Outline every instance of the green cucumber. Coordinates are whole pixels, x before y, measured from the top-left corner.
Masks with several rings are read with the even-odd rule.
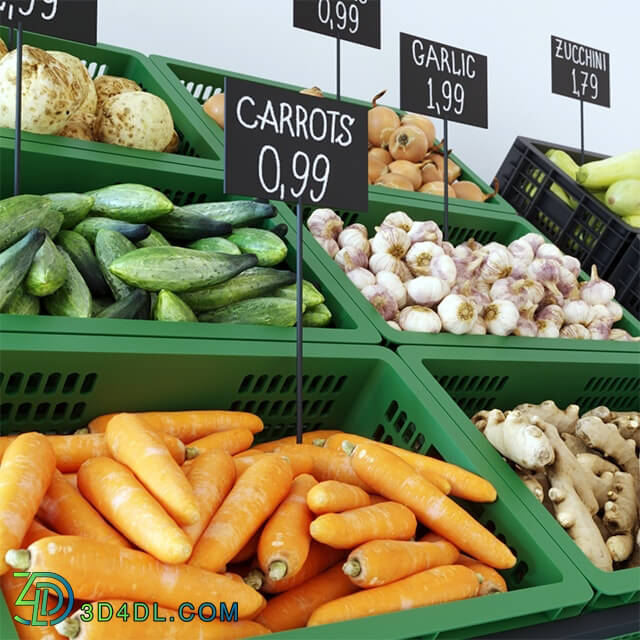
[[[206,312],[198,316],[201,322],[263,325],[283,327],[293,327],[296,322],[296,302],[285,298],[265,297],[260,297],[240,301],[219,309]]]
[[[105,309],[114,303],[114,299],[111,297],[107,297],[103,298],[92,298],[92,317],[96,317]]]
[[[321,303],[307,310],[303,315],[303,326],[308,327],[315,327],[319,328],[328,326],[331,323],[332,315],[327,306]]]
[[[22,282],[30,268],[36,254],[46,239],[46,233],[42,228],[28,230],[25,236],[0,254],[0,309],[4,306]]]
[[[87,217],[93,206],[94,202],[94,198],[88,195],[75,193],[52,193],[45,196],[51,200],[51,208],[63,214],[62,229],[72,229],[83,220]]]
[[[252,201],[239,200],[236,201],[205,203],[186,205],[182,209],[205,216],[212,220],[229,223],[234,227],[240,227],[255,224],[265,219],[276,217],[276,212],[273,206],[269,204]]]
[[[303,304],[310,308],[314,307],[325,302],[325,298],[324,297],[313,284],[303,279],[302,287],[303,297]],[[296,285],[293,284],[288,286],[280,288],[273,294],[277,297],[282,297],[296,301]]]
[[[109,295],[109,288],[101,272],[99,264],[89,243],[84,236],[74,231],[66,230],[62,230],[56,239],[57,244],[65,250],[72,260],[94,296],[103,297]]]
[[[289,227],[285,223],[281,223],[270,229],[271,233],[273,233],[282,239],[284,239],[289,231]]]
[[[88,217],[76,226],[73,230],[82,235],[92,245],[94,245],[98,231],[102,229],[109,229],[120,233],[133,242],[138,242],[148,237],[151,230],[149,226],[145,224],[132,224],[125,222],[103,217]]]
[[[70,257],[64,249],[59,249],[65,260],[67,268],[67,277],[63,286],[50,296],[43,298],[44,305],[48,313],[52,315],[59,316],[76,317],[87,318],[91,317],[92,305],[92,300],[90,291],[86,283]]]
[[[26,292],[22,283],[20,284],[11,296],[3,308],[1,312],[10,315],[39,315],[40,309],[40,299]]]
[[[59,212],[51,208],[51,201],[43,196],[29,195],[20,195],[0,201],[0,252],[9,247],[25,236],[32,229],[41,228],[49,232],[50,237],[54,238],[60,230],[64,216]]]
[[[35,255],[31,266],[23,282],[26,292],[34,296],[43,297],[53,293],[62,286],[66,278],[66,264],[64,259],[51,239],[47,234],[42,245]]]
[[[88,192],[87,195],[92,196],[95,200],[92,211],[106,217],[131,223],[145,223],[171,212],[175,206],[164,194],[148,186],[136,184],[117,184]]]
[[[154,229],[151,229],[149,235],[144,239],[136,243],[137,248],[144,248],[164,246],[171,246],[170,242],[160,233]]]
[[[152,223],[154,228],[165,236],[171,241],[178,242],[191,242],[202,238],[229,235],[233,230],[229,223],[216,221],[202,215],[177,207],[171,213],[156,219]]]
[[[275,266],[282,262],[287,256],[287,247],[280,237],[269,231],[261,229],[245,228],[237,228],[227,239],[238,246],[243,253],[251,253],[257,256],[259,266],[268,267]]]
[[[107,229],[101,229],[97,235],[95,243],[95,250],[100,270],[112,294],[116,301],[120,300],[129,296],[135,289],[121,280],[109,270],[109,266],[118,258],[126,254],[136,250],[136,246],[129,240],[120,233]]]
[[[161,290],[158,294],[153,310],[153,318],[159,321],[182,322],[197,322],[198,320],[196,316],[186,303],[173,293],[167,290]]]
[[[231,255],[239,255],[242,253],[236,245],[226,239],[218,237],[209,237],[200,239],[188,245],[188,248],[203,251],[215,253],[223,253]]]
[[[136,289],[126,297],[115,302],[97,314],[96,318],[129,319],[133,319],[137,317],[143,312],[144,308],[149,306],[149,293],[140,289]]]
[[[182,294],[181,297],[193,310],[198,312],[207,311],[223,307],[238,301],[254,297],[263,296],[282,286],[295,282],[295,274],[289,271],[260,267],[253,267],[221,284],[191,292]]]
[[[165,289],[175,292],[185,292],[211,286],[227,280],[256,264],[256,256],[248,254],[237,256],[221,254],[213,254],[195,250],[177,247],[140,248],[117,259],[110,265],[109,270],[130,285],[153,291]]]

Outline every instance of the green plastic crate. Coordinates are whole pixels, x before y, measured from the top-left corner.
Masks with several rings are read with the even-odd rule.
[[[110,184],[131,182],[145,184],[159,189],[179,205],[205,201],[224,200],[223,177],[220,171],[107,154],[97,154],[73,148],[60,158],[55,146],[26,141],[23,145],[23,192],[38,194],[59,191],[85,191]],[[0,315],[0,331],[140,336],[295,341],[295,328],[205,323],[177,323],[139,320],[93,319],[40,316],[11,316]],[[333,315],[333,328],[304,328],[304,341],[367,343],[379,343],[381,337],[350,298],[325,271],[313,253],[307,250],[303,255],[304,277],[315,283],[323,294]],[[12,153],[13,145],[11,140],[0,138],[0,198],[11,195]],[[285,263],[295,272],[295,228],[290,228],[285,240],[290,251]],[[287,207],[274,201],[279,215],[264,222],[265,229],[286,221],[282,215]]]
[[[516,567],[503,573],[511,589],[509,593],[392,614],[285,634],[282,638],[376,638],[388,640],[404,638],[464,638],[579,614],[592,594],[586,582],[529,512],[521,505],[505,481],[492,469],[398,356],[381,347],[317,344],[306,346],[304,365],[304,423],[306,429],[335,427],[441,457],[482,475],[495,485],[499,498],[494,504],[464,504],[476,517],[510,546],[519,558]],[[113,411],[206,409],[215,408],[256,412],[266,425],[261,439],[273,439],[295,432],[295,355],[291,345],[272,343],[213,342],[74,336],[62,336],[53,344],[45,335],[13,334],[4,341],[0,375],[0,432],[24,431],[69,432],[98,415]],[[14,640],[15,636],[2,635],[3,639]]]
[[[112,153],[132,159],[146,159],[185,164],[192,167],[201,166],[222,169],[223,159],[219,145],[206,126],[193,115],[190,107],[152,62],[142,54],[132,50],[101,44],[94,46],[29,32],[24,32],[24,44],[47,50],[60,50],[74,55],[84,61],[92,78],[104,75],[122,76],[135,81],[145,90],[163,99],[170,109],[174,122],[174,126],[181,139],[179,153],[173,154],[133,149],[115,145],[26,132],[22,133],[23,141],[35,141],[55,145],[60,156],[71,150],[77,149],[95,152]],[[0,137],[13,139],[15,133],[13,128],[0,128]],[[7,41],[8,29],[0,26],[0,37]]]
[[[224,146],[224,131],[203,111],[201,106],[210,96],[224,90],[224,77],[229,77],[251,81],[295,91],[303,88],[219,69],[152,54],[151,59],[165,75],[174,87],[191,106],[201,119],[216,136],[222,153]],[[484,203],[478,203],[462,200],[450,200],[449,205],[452,210],[456,209],[515,214],[513,207],[501,196],[497,195]],[[473,182],[485,193],[494,193],[491,188],[453,153],[450,158],[459,165],[462,171],[461,179]],[[428,202],[436,206],[443,207],[443,198],[416,192],[402,192],[405,196],[419,202]],[[382,187],[369,187],[370,196],[379,193],[389,193],[390,189]],[[345,102],[369,107],[370,103],[344,97]],[[326,97],[336,97],[327,92]]]
[[[604,360],[600,354],[571,351],[548,351],[485,349],[480,356],[477,351],[459,349],[400,347],[398,353],[417,375],[426,387],[438,400],[447,413],[466,434],[492,467],[514,491],[530,512],[535,516],[593,587],[595,593],[588,609],[601,609],[640,601],[640,568],[628,569],[608,573],[595,568],[546,509],[538,502],[503,458],[467,418],[480,410],[493,408],[510,409],[521,403],[538,403],[552,398],[561,408],[571,404],[579,405],[582,413],[602,404],[619,411],[640,409],[640,359],[634,354],[611,354]]]
[[[591,352],[611,351],[640,353],[640,343],[628,342],[537,338],[512,336],[504,337],[489,335],[480,336],[470,335],[457,336],[449,333],[429,334],[395,330],[386,322],[312,236],[305,225],[304,240],[326,269],[356,303],[382,336],[384,345],[413,345],[484,347],[567,349]],[[455,246],[472,237],[483,244],[495,241],[507,244],[529,232],[540,233],[529,222],[520,217],[495,213],[449,212],[449,239]],[[379,225],[388,213],[400,210],[406,212],[412,219],[420,221],[433,220],[442,227],[444,214],[441,209],[425,203],[417,204],[414,200],[386,194],[377,194],[370,197],[368,213],[363,213],[335,210],[347,226],[356,222],[366,225],[371,238],[375,233],[375,227]],[[625,329],[635,336],[640,335],[640,322],[625,310],[623,319],[615,326]],[[303,211],[305,221],[315,208],[306,206]],[[284,212],[293,225],[294,215],[290,209]]]

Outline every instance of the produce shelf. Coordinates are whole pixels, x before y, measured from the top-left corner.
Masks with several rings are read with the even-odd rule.
[[[640,568],[619,570],[610,573],[597,569],[573,542],[551,514],[537,500],[502,457],[468,418],[482,409],[511,409],[521,403],[537,403],[552,399],[562,408],[570,404],[578,404],[582,413],[600,405],[619,411],[640,409],[640,361],[635,354],[612,353],[604,360],[600,354],[571,351],[550,351],[487,349],[481,353],[466,349],[456,349],[403,347],[397,352],[416,374],[453,421],[460,427],[498,475],[507,483],[593,587],[594,597],[588,606],[589,610],[602,609],[640,601]]]
[[[22,152],[23,193],[39,194],[62,191],[82,192],[115,183],[139,183],[157,188],[179,205],[205,201],[225,200],[222,172],[214,170],[108,154],[98,154],[78,149],[70,149],[61,158],[55,146],[24,140]],[[69,318],[48,316],[15,316],[0,313],[0,332],[27,332],[57,334],[76,334],[171,337],[210,339],[269,340],[295,341],[295,328],[205,323],[186,323],[139,320]],[[380,336],[356,305],[325,271],[311,251],[306,251],[303,256],[304,277],[314,283],[323,294],[333,315],[333,328],[304,328],[304,341],[364,343],[380,343]],[[0,138],[0,198],[11,196],[13,141]],[[288,250],[286,261],[288,268],[295,271],[295,228],[290,228],[285,239]],[[285,221],[286,206],[273,202],[277,210],[277,216],[265,221],[264,228],[270,229]]]
[[[247,80],[294,91],[298,91],[304,88],[206,66],[162,56],[152,55],[151,59],[170,82],[174,88],[191,107],[200,119],[216,137],[219,143],[223,158],[224,140],[224,132],[202,109],[202,105],[210,96],[224,90],[224,77],[229,77]],[[453,209],[459,209],[488,212],[514,213],[513,207],[501,196],[497,195],[484,203],[477,203],[466,200],[449,200],[449,206]],[[462,171],[461,179],[473,182],[486,194],[494,192],[490,187],[454,154],[450,154],[450,158],[459,165]],[[415,192],[402,192],[409,198],[414,199],[418,202],[427,202],[443,207],[443,198]],[[375,194],[384,194],[389,192],[389,188],[369,186],[370,197]],[[343,97],[344,102],[369,107],[370,103]],[[336,97],[327,92],[326,97]]]
[[[326,269],[344,289],[382,336],[383,342],[388,345],[403,345],[408,344],[442,346],[559,349],[592,352],[612,351],[640,353],[640,344],[633,342],[558,339],[510,336],[504,337],[489,335],[478,336],[470,335],[457,336],[449,333],[430,334],[396,330],[389,326],[340,268],[321,247],[305,226],[304,239],[307,245]],[[495,213],[457,212],[449,211],[449,238],[452,243],[458,244],[472,237],[484,244],[495,241],[507,244],[527,233],[537,231],[530,223],[521,217]],[[370,196],[368,213],[361,213],[335,210],[347,225],[359,222],[368,228],[370,238],[375,234],[375,229],[389,213],[400,210],[406,212],[414,221],[432,220],[442,227],[443,215],[441,208],[396,195],[386,193]],[[625,329],[634,336],[640,336],[640,322],[625,310],[623,318],[616,326]],[[284,213],[294,225],[294,215],[290,209]],[[314,209],[307,206],[303,212],[306,220]]]
[[[133,50],[121,48],[100,43],[96,46],[75,42],[24,31],[24,44],[47,50],[55,50],[67,52],[83,60],[92,78],[105,74],[125,77],[135,81],[146,91],[163,99],[170,109],[174,122],[174,126],[181,139],[179,152],[174,154],[128,148],[116,145],[32,133],[22,131],[22,143],[30,141],[56,145],[58,156],[64,156],[68,151],[79,150],[90,152],[111,153],[127,159],[143,159],[185,164],[190,167],[199,167],[221,168],[223,163],[222,150],[210,132],[198,119],[194,118],[186,102],[146,56]],[[0,138],[14,138],[14,128],[0,128]],[[0,37],[7,41],[8,27],[0,27]]]
[[[282,638],[365,638],[390,640],[402,638],[466,638],[577,615],[593,594],[587,583],[539,523],[518,500],[508,484],[476,450],[461,430],[397,355],[381,347],[349,345],[310,344],[305,347],[304,376],[304,429],[334,427],[437,456],[462,466],[488,479],[497,488],[498,498],[494,504],[463,504],[470,512],[510,546],[519,559],[516,567],[503,573],[512,592],[390,614],[284,634]],[[116,411],[173,410],[216,408],[256,412],[266,424],[261,439],[271,439],[295,433],[295,357],[290,345],[279,343],[245,343],[234,341],[165,340],[61,335],[54,342],[46,335],[19,333],[4,336],[0,376],[1,408],[0,433],[37,429],[43,432],[69,432],[100,414]],[[16,640],[5,628],[3,640]]]
[[[517,212],[541,231],[563,251],[578,258],[586,268],[596,265],[600,274],[617,287],[620,303],[640,319],[640,231],[630,226],[550,161],[544,154],[550,147],[564,151],[579,163],[581,150],[518,136],[497,173],[502,195],[514,206]],[[569,196],[578,202],[574,211],[550,189],[556,182]],[[585,151],[585,162],[602,159],[606,156]]]

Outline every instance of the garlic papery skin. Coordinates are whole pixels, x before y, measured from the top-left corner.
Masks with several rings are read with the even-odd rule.
[[[494,243],[486,256],[484,262],[480,268],[479,278],[489,283],[492,283],[499,279],[508,277],[512,271],[513,265],[512,256],[506,247]]]
[[[482,311],[485,307],[492,302],[488,291],[490,287],[482,281],[476,280],[466,280],[463,284],[459,284],[454,286],[452,293],[458,294],[463,296],[474,302],[478,313]]]
[[[411,279],[412,275],[405,263],[400,259],[386,253],[374,253],[369,260],[369,270],[375,274],[376,274],[382,271],[389,271],[398,275],[403,282],[407,280]]]
[[[382,226],[376,228],[377,233],[370,241],[371,250],[373,254],[380,253],[385,253],[399,259],[403,259],[411,245],[408,235],[405,231],[399,228],[388,226]]]
[[[564,255],[560,249],[554,245],[550,243],[545,243],[538,248],[536,252],[536,258],[543,259],[552,259],[556,261],[560,264],[564,263],[563,262],[563,255]]]
[[[487,333],[486,327],[482,319],[478,318],[473,326],[469,332],[470,335],[486,335]]]
[[[588,329],[593,340],[608,340],[610,335],[611,325],[607,322],[603,320],[595,320],[588,325],[587,329]]]
[[[388,226],[398,228],[408,233],[415,222],[404,212],[400,211],[396,211],[388,214],[382,222],[382,226]]]
[[[522,337],[534,337],[538,336],[538,326],[535,321],[532,320],[525,316],[521,315],[513,332],[514,335]]]
[[[362,293],[377,310],[385,320],[393,320],[398,313],[398,306],[394,298],[387,289],[379,285],[365,287],[362,291]]]
[[[545,293],[544,286],[540,283],[527,277],[522,286],[527,296],[530,303],[537,305],[541,302],[544,297]]]
[[[366,268],[369,262],[367,254],[359,249],[352,247],[344,247],[338,251],[334,259],[343,271],[347,272],[359,267]]]
[[[610,328],[614,321],[612,318],[611,313],[607,305],[599,304],[591,307],[590,311],[591,313],[590,318],[587,324],[590,324],[596,321],[604,321],[610,324]]]
[[[558,289],[564,297],[568,297],[574,289],[578,289],[578,282],[575,276],[567,269],[560,265],[558,280],[556,284],[557,284]]]
[[[527,269],[527,273],[530,278],[543,284],[547,289],[551,291],[557,296],[561,295],[556,285],[560,272],[560,263],[551,259],[544,259],[536,258]]]
[[[497,280],[491,285],[490,294],[491,300],[507,300],[512,302],[519,310],[529,303],[529,299],[524,287],[525,280],[517,280],[510,277]]]
[[[476,323],[477,317],[477,312],[475,304],[469,299],[457,294],[450,294],[443,299],[438,306],[437,310],[441,320],[443,328],[449,332],[458,335],[469,333]]]
[[[617,322],[621,320],[623,316],[623,310],[622,306],[618,303],[613,300],[606,304],[606,306],[610,313],[610,316],[613,322]]]
[[[454,263],[456,266],[457,281],[466,281],[475,278],[477,274],[477,270],[484,260],[484,256],[475,256],[472,252],[464,256],[453,256]]]
[[[568,301],[564,304],[563,309],[566,324],[581,324],[586,325],[591,322],[591,307],[583,300]]]
[[[434,257],[444,255],[443,249],[438,245],[430,241],[426,241],[413,244],[407,253],[405,259],[408,267],[415,276],[426,276],[431,274],[431,262]]]
[[[607,305],[615,296],[615,287],[609,283],[599,278],[596,265],[592,265],[591,280],[581,285],[580,294],[582,299],[592,306],[599,304]]]
[[[547,320],[539,320],[536,322],[538,330],[537,337],[548,338],[558,338],[560,334],[560,330],[559,326]]]
[[[324,238],[336,240],[343,229],[344,224],[342,220],[332,209],[323,208],[321,209],[316,209],[309,217],[307,221],[307,227],[312,234],[318,238]]]
[[[402,329],[398,323],[392,320],[386,322],[392,328],[398,331],[402,331]]]
[[[484,309],[482,317],[489,333],[495,335],[502,336],[506,336],[512,333],[518,325],[520,317],[518,308],[511,302],[507,300],[496,300],[489,305]]]
[[[450,292],[450,288],[447,283],[433,276],[420,276],[409,281],[405,284],[408,295],[412,301],[419,305],[433,306],[445,298]]]
[[[591,339],[591,333],[584,325],[580,324],[568,324],[560,329],[560,337],[564,338],[575,339]]]
[[[346,274],[350,281],[360,290],[364,289],[366,287],[371,286],[376,284],[376,276],[368,270],[364,268],[356,268],[346,273]]]
[[[315,236],[315,238],[328,255],[332,258],[334,258],[340,249],[338,244],[335,239],[331,238],[324,238]]]
[[[559,329],[566,322],[570,324],[572,323],[566,320],[565,313],[561,307],[557,305],[550,305],[538,310],[535,317],[537,321],[548,322],[555,324]]]
[[[445,254],[453,258],[455,257],[455,248],[450,242],[446,241],[445,241],[441,243],[441,245]]]
[[[442,324],[440,318],[436,312],[428,308],[420,306],[408,306],[401,311],[398,318],[398,322],[403,330],[434,334],[441,332]]]
[[[564,267],[572,273],[576,278],[579,276],[581,268],[581,264],[579,260],[573,256],[563,255],[562,259],[562,263]]]
[[[546,242],[543,236],[536,233],[530,232],[521,237],[520,240],[527,242],[531,247],[534,253],[535,254],[540,246]]]
[[[451,287],[455,283],[457,275],[457,268],[452,258],[443,254],[433,257],[430,264],[431,270],[431,275],[432,275],[446,282]]]
[[[513,260],[513,270],[517,268],[520,272],[519,276],[513,276],[518,277],[523,274],[528,266],[534,260],[534,252],[530,244],[521,238],[512,242],[508,245],[508,249],[512,256]]]
[[[407,291],[401,279],[394,273],[387,271],[381,271],[376,274],[376,284],[382,286],[389,291],[396,301],[399,309],[403,309],[407,303]]]
[[[632,338],[632,336],[625,330],[617,328],[613,328],[610,332],[609,337],[610,340],[619,341],[632,341],[637,339]]]
[[[434,221],[415,221],[411,227],[408,233],[410,239],[412,243],[429,241],[441,245],[443,237],[442,231]]]
[[[369,241],[367,235],[356,229],[352,226],[344,229],[340,234],[338,238],[338,243],[341,248],[354,248],[364,252],[368,257],[371,252]]]

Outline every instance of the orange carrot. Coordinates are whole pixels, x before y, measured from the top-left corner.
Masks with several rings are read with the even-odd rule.
[[[464,554],[460,554],[456,563],[465,566],[469,568],[482,577],[479,589],[478,596],[487,595],[500,592],[505,592],[508,590],[507,585],[504,579],[496,570],[469,557]]]
[[[63,473],[63,478],[72,486],[77,489],[77,474],[75,473]]]
[[[247,429],[234,429],[212,434],[191,442],[187,448],[187,457],[203,453],[205,451],[213,449],[221,449],[232,455],[248,449],[253,442],[253,433]]]
[[[277,452],[271,455],[283,455],[291,465],[293,476],[295,477],[302,474],[312,474],[314,463],[312,457],[306,449],[294,444],[280,447]]]
[[[257,550],[257,555],[260,567],[271,579],[277,581],[288,575],[295,575],[303,565],[307,557],[311,540],[309,529],[313,516],[306,505],[306,494],[316,484],[316,480],[309,474],[302,474],[293,480],[289,494],[276,510],[266,523],[260,538]]]
[[[509,568],[515,565],[516,559],[507,547],[456,503],[441,492],[413,469],[410,465],[391,452],[375,444],[360,444],[352,452],[351,460],[356,473],[379,493],[390,499],[403,503],[411,509],[422,523],[454,544],[460,549],[479,559],[484,563],[495,568]]]
[[[160,560],[167,563],[184,563],[189,557],[192,550],[192,544],[187,536],[148,492],[127,467],[110,458],[98,457],[86,461],[78,472],[78,485],[81,493],[114,527],[135,544]]]
[[[233,455],[234,459],[243,457],[248,456],[255,456],[266,453],[254,447],[250,448]]]
[[[213,517],[194,548],[190,564],[213,571],[220,571],[244,546],[258,529],[272,514],[289,491],[293,479],[290,464],[278,456],[264,456],[257,460],[237,481]]]
[[[32,543],[44,537],[48,537],[58,535],[58,533],[50,529],[44,525],[36,518],[34,518],[21,543],[21,547],[26,547]]]
[[[262,529],[259,529],[236,555],[230,562],[230,564],[234,564],[245,563],[255,556],[257,552],[259,542]]]
[[[313,611],[323,604],[354,592],[357,588],[342,572],[340,564],[336,564],[335,566],[298,586],[270,599],[265,608],[254,620],[274,632],[283,631],[306,626],[308,620]]]
[[[435,543],[427,542],[384,540],[377,539],[366,543],[352,551],[343,567],[344,573],[349,576],[355,585],[362,588],[368,588],[381,586],[437,566],[453,564],[457,562],[459,554],[455,546],[445,541]]]
[[[362,488],[352,485],[332,480],[328,480],[319,483],[309,491],[306,498],[308,507],[314,514],[319,515],[332,512],[335,513],[370,505],[371,501],[369,496]]]
[[[202,411],[179,411],[175,412],[165,411],[143,412],[136,414],[143,418],[153,430],[159,431],[175,436],[187,444],[195,440],[217,432],[235,429],[248,429],[254,434],[262,431],[264,427],[262,421],[258,416],[244,412],[209,410]],[[108,414],[94,419],[89,424],[89,428],[92,433],[104,432],[109,421],[114,414]]]
[[[56,536],[38,540],[25,549],[12,550],[7,556],[11,566],[18,570],[31,572],[48,571],[56,573],[68,579],[77,600],[100,600],[117,597],[146,602],[157,602],[159,606],[175,609],[183,602],[201,603],[206,602],[238,602],[238,617],[242,619],[254,617],[265,605],[264,598],[254,590],[238,581],[188,565],[166,565],[144,552],[103,543],[77,536]]]
[[[114,458],[131,469],[146,488],[180,525],[190,525],[196,523],[200,517],[198,505],[192,488],[184,473],[171,456],[158,433],[148,429],[144,420],[134,414],[121,413],[113,417],[108,424],[105,435],[109,449]]]
[[[56,470],[46,493],[41,502],[38,515],[46,524],[54,528],[59,534],[68,535],[77,535],[120,546],[130,547],[126,539],[112,528],[80,493],[65,480],[60,472]]]
[[[4,560],[5,552],[19,545],[24,537],[36,513],[41,500],[48,488],[55,469],[55,457],[46,437],[38,433],[31,432],[20,435],[7,447],[0,465],[0,576],[9,569]]]
[[[479,582],[473,571],[461,565],[447,565],[427,570],[387,585],[354,593],[324,604],[314,611],[308,622],[308,626],[314,626],[436,604],[474,597],[478,593]]]
[[[310,524],[310,533],[315,540],[332,547],[344,549],[349,549],[371,540],[380,539],[409,540],[415,533],[417,524],[415,516],[409,508],[397,502],[384,502],[376,505],[362,507],[338,514],[328,513],[318,517]]]
[[[195,524],[184,526],[183,529],[194,546],[208,524],[212,516],[221,504],[233,485],[235,478],[235,469],[232,458],[225,452],[221,450],[211,450],[195,458],[187,473],[187,477],[193,488],[201,516]]]
[[[373,505],[378,504],[382,502],[386,502],[387,498],[384,497],[376,494],[370,494],[369,496],[370,500],[370,504]]]
[[[323,446],[326,439],[332,435],[341,433],[340,431],[334,430],[316,430],[303,433],[302,436],[302,442],[305,444],[314,444],[315,441],[319,446]],[[296,444],[296,436],[293,435],[278,439],[266,442],[254,446],[254,448],[267,452],[271,452],[283,446]]]

